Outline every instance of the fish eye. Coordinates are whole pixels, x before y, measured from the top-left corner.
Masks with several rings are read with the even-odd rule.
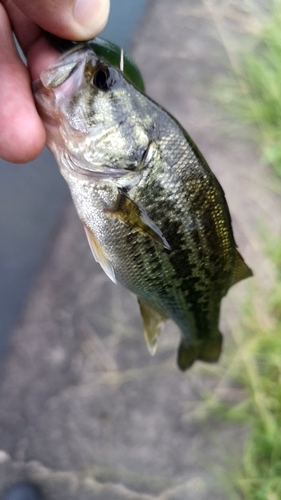
[[[107,88],[108,72],[106,69],[102,69],[104,68],[100,69],[95,73],[93,80],[93,82],[97,88],[102,89],[103,89]]]
[[[91,80],[92,85],[100,90],[107,90],[110,88],[118,81],[119,77],[118,72],[113,68],[109,68],[106,66],[99,66],[96,70]]]

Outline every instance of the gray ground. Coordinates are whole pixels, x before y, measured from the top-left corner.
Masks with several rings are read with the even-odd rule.
[[[73,208],[70,204],[65,209],[28,298],[20,320],[14,332],[5,364],[1,367],[0,398],[0,491],[17,479],[31,479],[40,485],[49,500],[73,499],[118,500],[205,500],[230,498],[234,493],[227,479],[239,466],[245,432],[241,428],[212,419],[197,421],[190,416],[190,411],[199,405],[203,391],[216,385],[212,369],[199,364],[186,374],[178,373],[175,363],[175,352],[179,337],[176,329],[170,322],[161,340],[158,354],[153,358],[148,355],[142,336],[139,315],[135,298],[122,288],[111,283],[93,260],[81,227]],[[220,118],[208,92],[218,76],[228,70],[228,59],[205,2],[178,0],[154,0],[135,36],[134,56],[143,72],[149,94],[175,115],[194,138],[220,180],[229,202],[237,242],[243,255],[256,274],[256,278],[265,288],[270,281],[270,268],[261,253],[256,228],[261,219],[269,228],[280,229],[278,200],[262,186],[262,180],[271,178],[259,162],[258,154],[245,139],[231,139],[224,133],[229,124]],[[248,286],[246,282],[234,287],[225,301],[222,313],[222,330],[227,333],[237,319],[237,305]],[[229,339],[226,334],[225,348],[229,347]]]

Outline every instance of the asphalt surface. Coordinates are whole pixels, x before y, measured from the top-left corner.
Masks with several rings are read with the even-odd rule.
[[[41,487],[47,500],[122,500],[220,500],[238,498],[229,480],[239,468],[246,429],[214,418],[201,419],[197,416],[206,392],[217,388],[216,368],[198,363],[186,374],[179,373],[175,363],[179,333],[172,323],[167,324],[156,356],[152,358],[147,353],[142,334],[136,299],[120,286],[114,286],[94,262],[73,206],[69,201],[58,219],[42,263],[27,297],[25,306],[14,330],[7,354],[0,373],[0,492],[16,480],[31,480]],[[182,0],[155,0],[150,2],[134,35],[133,56],[143,72],[148,94],[174,114],[195,140],[222,184],[232,213],[235,236],[241,252],[254,271],[256,282],[268,287],[271,277],[270,266],[262,254],[257,226],[262,220],[272,232],[280,231],[280,201],[264,187],[263,178],[270,182],[270,174],[261,163],[257,152],[242,129],[239,138],[230,138],[225,132],[232,124],[220,115],[217,102],[211,100],[210,91],[219,77],[229,72],[229,62],[206,3]],[[228,333],[237,320],[238,306],[250,286],[250,280],[234,287],[225,299],[222,311],[221,329],[225,334],[225,352],[229,349],[231,341]],[[224,354],[219,364],[225,366]]]

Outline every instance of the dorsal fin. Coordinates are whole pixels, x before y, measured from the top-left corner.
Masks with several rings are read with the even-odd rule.
[[[151,307],[143,299],[139,298],[138,299],[142,319],[143,323],[144,333],[146,343],[148,350],[151,355],[155,354],[157,347],[158,339],[161,333],[163,325],[167,318],[165,315],[157,311]]]
[[[236,249],[236,255],[234,269],[232,277],[231,286],[237,283],[242,280],[252,276],[253,274],[250,268],[247,266],[239,252]]]

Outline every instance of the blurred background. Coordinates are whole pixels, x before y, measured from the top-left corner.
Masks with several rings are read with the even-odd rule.
[[[30,480],[39,485],[48,499],[149,500],[226,499],[277,500],[281,498],[280,381],[281,332],[280,287],[281,246],[280,241],[280,63],[280,1],[204,0],[112,0],[110,20],[102,35],[127,49],[141,69],[148,94],[177,118],[195,141],[222,185],[230,208],[235,236],[239,249],[255,276],[231,289],[223,303],[220,328],[224,335],[224,352],[217,366],[209,366],[198,363],[187,373],[180,373],[176,366],[176,350],[179,340],[178,328],[168,321],[155,358],[149,356],[144,342],[136,299],[122,287],[113,285],[94,261],[65,184],[51,155],[47,150],[34,162],[26,165],[12,165],[2,161],[0,168],[0,492],[17,480]]]

